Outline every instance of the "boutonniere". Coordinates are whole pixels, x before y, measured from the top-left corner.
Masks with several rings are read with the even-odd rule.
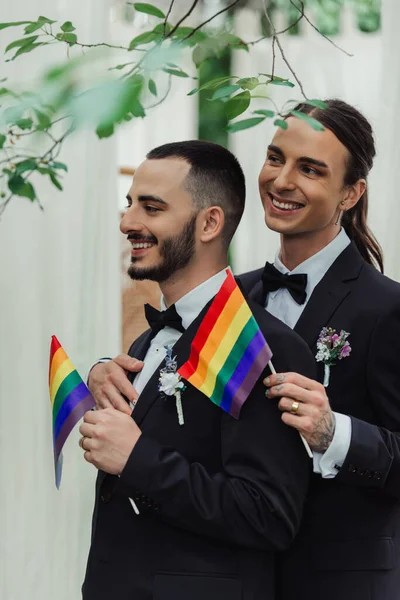
[[[158,390],[167,396],[175,396],[176,406],[179,425],[183,425],[184,423],[183,411],[181,398],[181,394],[186,388],[179,373],[177,373],[177,358],[172,356],[172,347],[165,346],[166,352],[165,363],[165,367],[160,370],[159,383]]]
[[[349,356],[351,351],[351,346],[347,339],[351,333],[341,330],[340,334],[337,334],[335,329],[324,327],[321,331],[317,343],[317,353],[315,357],[317,362],[324,362],[324,380],[323,384],[325,388],[329,385],[330,371],[330,367],[335,365],[337,360],[341,360]]]

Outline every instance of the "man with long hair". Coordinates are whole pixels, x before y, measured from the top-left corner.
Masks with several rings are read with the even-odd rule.
[[[266,379],[268,401],[279,403],[283,421],[303,434],[314,452],[314,474],[299,535],[290,549],[279,558],[279,599],[287,600],[396,600],[400,595],[400,439],[400,285],[382,275],[383,263],[380,247],[367,225],[368,196],[367,177],[372,166],[375,150],[371,126],[359,111],[341,100],[327,100],[325,110],[301,103],[296,109],[317,119],[324,127],[324,131],[316,131],[299,118],[287,117],[287,130],[278,129],[268,148],[265,162],[258,179],[267,227],[280,233],[281,245],[274,262],[241,278],[251,297],[299,333],[308,344],[317,360],[318,382],[294,373],[281,373]]]

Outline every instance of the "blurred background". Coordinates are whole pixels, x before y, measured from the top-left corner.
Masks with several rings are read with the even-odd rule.
[[[40,180],[36,184],[44,210],[26,198],[15,197],[0,218],[0,598],[4,600],[78,600],[89,544],[95,470],[84,462],[78,445],[79,433],[74,431],[65,447],[63,480],[59,492],[54,484],[50,406],[47,385],[50,336],[55,333],[83,377],[97,357],[115,355],[128,348],[132,340],[145,328],[142,306],[147,300],[157,305],[160,293],[155,283],[130,281],[125,274],[130,255],[118,226],[134,171],[151,148],[166,142],[198,138],[218,142],[232,149],[244,168],[248,188],[246,212],[232,245],[230,257],[235,274],[258,267],[274,257],[278,244],[277,236],[265,228],[256,180],[275,126],[270,118],[254,128],[229,134],[223,103],[211,102],[208,91],[189,96],[188,92],[209,78],[234,74],[242,77],[271,72],[272,52],[270,39],[257,40],[269,31],[260,0],[241,1],[212,21],[208,27],[231,31],[250,44],[248,52],[228,48],[220,55],[203,62],[198,72],[188,56],[187,71],[198,79],[176,77],[167,99],[150,110],[144,119],[134,119],[117,128],[114,136],[99,140],[89,127],[68,138],[59,156],[68,166],[61,192]],[[397,138],[400,122],[397,107],[400,79],[399,4],[397,0],[307,0],[305,10],[319,32],[304,19],[280,37],[285,53],[309,98],[340,97],[358,107],[374,126],[378,153],[370,179],[370,225],[384,249],[386,274],[400,280],[398,227],[400,212],[397,188],[397,170],[400,165]],[[133,37],[146,30],[151,16],[136,12],[130,4],[117,0],[15,0],[0,7],[0,22],[31,21],[43,15],[58,21],[72,21],[87,45],[100,41],[126,46]],[[13,62],[2,61],[2,76],[18,82],[27,82],[53,63],[67,59],[68,50],[59,45],[26,55]],[[184,25],[195,27],[231,4],[226,0],[200,0]],[[297,12],[287,0],[272,0],[267,6],[277,32],[295,21]],[[270,98],[279,106],[291,98],[301,99],[299,88],[274,87]],[[170,21],[176,22],[192,3],[187,0],[175,0]],[[12,28],[0,29],[0,53],[17,35]],[[98,59],[105,69],[119,62],[119,50]],[[294,79],[280,56],[276,56],[276,74]],[[166,12],[171,2],[155,0],[151,3]]]

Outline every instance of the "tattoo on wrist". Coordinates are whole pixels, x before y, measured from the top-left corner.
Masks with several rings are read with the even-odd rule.
[[[322,414],[320,418],[317,422],[313,431],[309,439],[309,443],[313,451],[320,453],[324,453],[329,447],[333,438],[335,430],[335,415],[331,410],[327,409]]]

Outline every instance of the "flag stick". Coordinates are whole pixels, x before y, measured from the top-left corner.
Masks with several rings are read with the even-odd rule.
[[[299,433],[299,434],[307,452],[309,457],[313,459],[313,455],[310,447],[308,443],[305,439],[301,433]],[[268,364],[272,374],[276,374],[276,371],[271,361],[269,361]]]

